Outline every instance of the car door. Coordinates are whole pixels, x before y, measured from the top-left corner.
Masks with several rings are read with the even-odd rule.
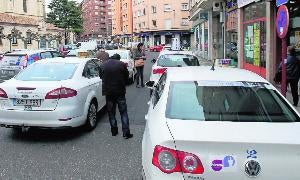
[[[94,91],[98,102],[99,107],[98,105],[99,110],[103,108],[106,103],[105,102],[104,96],[102,96],[102,81],[99,76],[99,65],[93,60],[91,60],[87,62],[85,70],[86,70],[87,77],[89,81],[89,89],[92,91]]]

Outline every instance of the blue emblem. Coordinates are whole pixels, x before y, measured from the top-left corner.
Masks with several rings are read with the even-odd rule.
[[[251,158],[256,159],[257,157],[257,151],[255,150],[247,150],[247,155],[248,153],[247,159]]]

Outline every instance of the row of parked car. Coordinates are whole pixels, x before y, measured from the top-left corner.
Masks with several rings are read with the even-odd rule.
[[[146,85],[152,92],[149,102],[149,108],[145,117],[146,123],[142,143],[142,170],[143,179],[161,179],[168,180],[197,179],[202,180],[206,179],[243,180],[254,178],[265,180],[275,180],[284,179],[295,180],[300,179],[300,174],[298,173],[300,141],[296,137],[300,135],[300,117],[298,112],[284,96],[269,82],[258,75],[247,70],[226,67],[202,66],[197,57],[188,52],[182,52],[162,51],[157,59],[153,60],[154,63],[150,80]],[[280,165],[289,164],[289,166],[280,166]]]

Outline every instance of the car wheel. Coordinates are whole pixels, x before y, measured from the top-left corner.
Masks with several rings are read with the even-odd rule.
[[[91,103],[88,110],[87,118],[85,126],[85,128],[88,132],[89,131],[93,130],[97,125],[97,107],[95,103],[96,102],[91,102]]]

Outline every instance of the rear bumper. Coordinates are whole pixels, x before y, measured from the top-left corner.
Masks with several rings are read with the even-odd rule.
[[[72,113],[70,112],[56,110],[54,111],[30,111],[4,110],[0,110],[0,126],[3,127],[11,128],[20,127],[29,127],[50,128],[67,128],[76,127],[80,126],[84,124],[86,120],[86,118],[84,115],[76,117],[72,116]],[[58,119],[66,119],[68,118],[72,118],[70,120],[66,120],[64,121]]]

